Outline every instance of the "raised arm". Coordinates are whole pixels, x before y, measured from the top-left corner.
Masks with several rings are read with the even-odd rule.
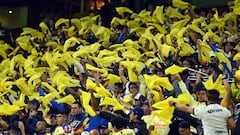
[[[186,112],[193,114],[193,110],[195,110],[193,108],[186,105],[180,104],[170,100],[169,103],[170,106],[173,106],[177,109],[181,111]]]
[[[120,63],[119,65],[119,75],[124,85],[126,85],[128,81],[128,80],[124,74],[124,69],[122,65]]]
[[[231,117],[230,116],[227,120],[227,127],[230,129],[232,129],[236,127],[236,124],[233,118]]]
[[[222,81],[226,90],[226,93],[222,101],[221,100],[221,105],[225,107],[229,106],[231,102],[232,91],[231,88],[230,83],[229,85],[227,78],[226,80],[226,75],[223,75],[222,77]]]

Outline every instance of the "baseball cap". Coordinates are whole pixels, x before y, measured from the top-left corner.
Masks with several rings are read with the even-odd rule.
[[[144,114],[144,112],[142,108],[140,107],[135,107],[132,112],[137,115],[138,115],[138,119],[142,119],[141,118]]]
[[[29,102],[37,106],[37,110],[40,106],[40,103],[37,99],[33,99]]]

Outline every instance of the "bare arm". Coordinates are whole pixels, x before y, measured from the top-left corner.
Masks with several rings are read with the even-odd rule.
[[[202,58],[201,49],[201,45],[200,44],[201,40],[199,38],[197,41],[197,45],[198,55],[198,59],[199,63],[202,63]]]
[[[186,112],[193,114],[193,110],[195,110],[193,108],[186,105],[180,104],[173,101],[169,101],[169,105],[172,106],[173,106],[177,109],[181,111]]]
[[[182,48],[178,48],[176,52],[173,56],[173,61],[177,61],[178,60],[181,49]]]
[[[117,98],[118,102],[126,108],[129,109],[133,108],[133,106],[129,104],[124,102],[120,97],[120,95],[118,95]]]
[[[222,78],[223,83],[226,90],[226,93],[223,99],[224,100],[227,102],[227,107],[231,102],[231,100],[232,92],[230,84],[229,85],[227,78],[226,80],[225,75],[223,75]]]
[[[19,121],[18,123],[18,127],[21,131],[21,135],[26,135],[25,131],[25,127],[23,123],[24,122]]]
[[[124,85],[126,85],[128,81],[125,75],[124,74],[124,69],[120,63],[119,66],[119,75]]]
[[[3,120],[1,116],[0,117],[0,126],[5,130],[7,130],[9,126],[6,121]]]
[[[236,124],[233,118],[231,117],[230,116],[227,120],[227,127],[230,129],[232,129],[236,127]]]
[[[68,87],[67,89],[69,92],[70,94],[71,92],[71,96],[72,94],[75,99],[79,99],[80,97],[80,92],[78,91],[76,91],[72,88]]]
[[[94,110],[95,111],[100,111],[101,110],[99,106],[99,104],[96,99],[93,93],[93,90],[90,90],[91,96],[91,103],[92,107]]]

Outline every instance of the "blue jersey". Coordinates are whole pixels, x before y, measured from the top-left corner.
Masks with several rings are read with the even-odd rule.
[[[71,127],[73,128],[74,132],[81,133],[87,124],[87,123],[89,119],[88,117],[83,114],[82,114],[75,116],[71,116],[68,122]]]
[[[89,121],[86,126],[84,130],[85,131],[92,131],[90,130],[94,129],[100,130],[100,128],[99,128],[101,124],[101,120],[103,120],[103,118],[99,116],[93,116],[95,117],[91,117],[89,120]]]

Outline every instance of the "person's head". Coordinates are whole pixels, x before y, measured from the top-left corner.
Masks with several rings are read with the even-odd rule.
[[[131,82],[129,84],[129,89],[130,93],[134,96],[137,94],[139,89],[138,90],[138,86],[137,83]]]
[[[45,131],[45,130],[47,126],[46,122],[44,121],[38,121],[36,125],[36,131],[40,133]]]
[[[143,112],[144,110],[144,115],[150,115],[152,110],[151,109],[148,101],[145,101],[142,106]]]
[[[23,109],[19,111],[18,114],[20,119],[24,119],[24,118],[28,117],[28,115],[25,109]]]
[[[70,107],[71,106],[65,103],[62,103],[62,107],[64,108],[59,109],[57,115],[56,114],[57,121],[57,125],[61,126],[65,124],[65,122],[66,124],[68,120],[68,116],[71,110]]]
[[[96,129],[92,129],[89,133],[89,135],[100,135],[99,131]]]
[[[126,115],[123,110],[115,110],[113,113],[118,116],[125,117],[126,117]]]
[[[30,110],[29,115],[29,117],[33,117],[33,116],[37,115],[38,112],[35,110]]]
[[[61,111],[63,112],[59,112],[56,116],[57,124],[59,126],[61,126],[67,123],[68,119],[68,113],[65,111]]]
[[[221,72],[221,70],[219,68],[217,63],[209,63],[208,66],[206,73],[209,74],[209,75],[214,73],[215,74],[220,74]]]
[[[228,42],[224,43],[224,52],[228,53],[231,52],[236,45],[236,43],[234,42]]]
[[[206,102],[207,100],[207,91],[203,89],[202,90],[198,90],[197,93],[197,100],[200,102]]]
[[[132,121],[136,121],[141,120],[141,119],[144,114],[144,112],[142,108],[140,107],[135,107],[131,112],[130,116],[130,120]]]
[[[194,63],[190,60],[186,58],[185,58],[182,63],[183,66],[186,67],[193,68],[194,67]]]
[[[121,83],[115,83],[114,86],[114,94],[119,94],[124,92],[123,88],[123,84]]]
[[[200,102],[206,102],[207,100],[207,91],[203,84],[201,83],[202,82],[198,83],[196,87],[197,91],[197,100]]]
[[[191,135],[190,126],[190,125],[187,121],[183,121],[181,122],[180,122],[178,127],[178,131],[180,135]]]
[[[126,121],[121,117],[117,116],[115,118],[114,116],[111,120],[111,123],[115,132],[116,132],[122,129],[127,127]]]
[[[56,116],[58,115],[54,114],[51,114],[50,117],[50,125],[52,126],[56,126],[57,124],[57,117]]]
[[[71,115],[77,115],[81,114],[83,110],[82,111],[82,106],[81,102],[77,101],[78,102],[74,102],[71,106]]]
[[[52,17],[49,21],[49,26],[53,28],[55,28],[55,21]]]
[[[38,109],[40,106],[40,102],[36,99],[32,99],[30,102],[29,109],[32,110],[38,110]]]
[[[217,103],[221,100],[219,98],[220,94],[217,90],[213,89],[212,90],[208,90],[207,94],[208,102],[211,103]]]

